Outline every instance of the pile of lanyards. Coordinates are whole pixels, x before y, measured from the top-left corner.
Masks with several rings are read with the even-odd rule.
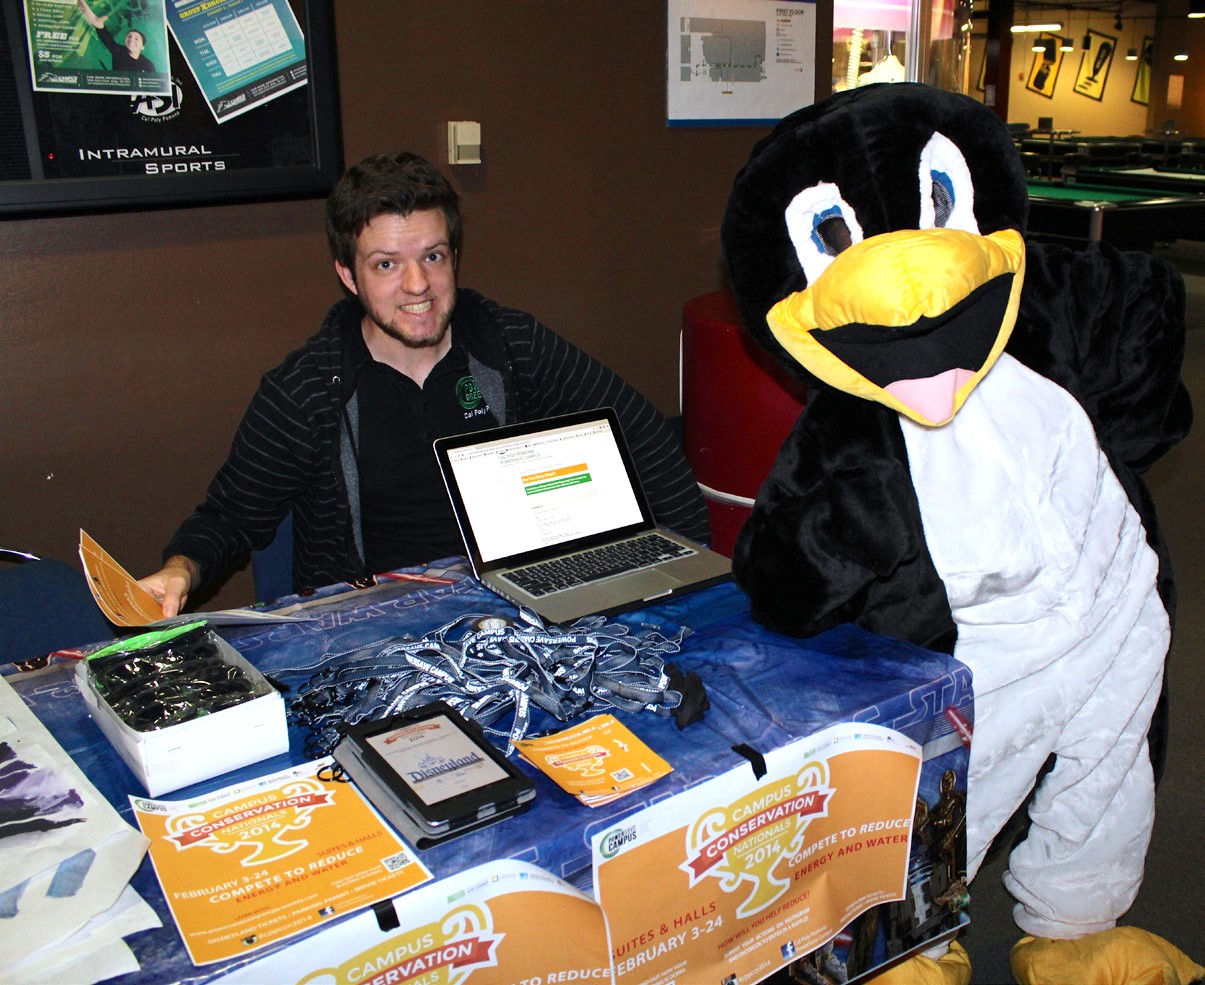
[[[533,703],[564,723],[588,711],[646,711],[677,718],[680,728],[699,715],[706,704],[698,678],[666,666],[664,656],[679,652],[686,628],[667,638],[656,628],[637,630],[599,616],[580,620],[569,627],[547,627],[533,611],[520,609],[518,622],[482,614],[463,615],[419,639],[404,637],[367,646],[340,656],[301,687],[291,707],[294,719],[310,731],[309,755],[328,755],[351,725],[382,718],[440,699],[493,734],[513,742],[528,734]],[[684,690],[689,692],[690,714],[684,719]]]

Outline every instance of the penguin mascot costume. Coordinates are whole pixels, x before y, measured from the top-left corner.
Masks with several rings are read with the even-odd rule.
[[[993,838],[1032,792],[1029,835],[1011,852],[1006,880],[1023,937],[1012,953],[1013,972],[1021,982],[1188,982],[1205,970],[1158,936],[1115,926],[1141,886],[1154,809],[1153,749],[1165,731],[1151,725],[1161,692],[1175,602],[1170,569],[1142,473],[1189,429],[1191,410],[1179,376],[1184,342],[1184,287],[1176,271],[1156,257],[1094,245],[1083,252],[1025,242],[1028,194],[1022,165],[1004,123],[974,99],[904,82],[848,90],[784,118],[758,145],[735,181],[722,226],[723,258],[749,334],[811,388],[809,403],[784,443],[734,551],[734,571],[758,621],[776,631],[807,637],[844,622],[954,655],[973,670],[976,712],[967,790],[967,876],[973,879]],[[967,982],[967,954],[956,946],[920,955],[878,977],[882,982]]]

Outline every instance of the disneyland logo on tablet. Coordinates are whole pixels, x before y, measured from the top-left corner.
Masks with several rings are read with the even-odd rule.
[[[790,867],[779,863],[801,851],[805,830],[814,819],[827,816],[833,791],[829,784],[827,765],[822,761],[811,761],[794,773],[755,788],[751,793],[725,806],[709,808],[689,827],[686,837],[686,858],[680,867],[689,874],[691,887],[710,877],[718,880],[723,893],[735,893],[745,888],[750,894],[736,910],[739,917],[754,915],[778,899],[792,884]]]
[[[443,918],[396,935],[353,956],[336,967],[320,969],[300,980],[300,985],[308,985],[333,981],[359,985],[402,985],[420,982],[424,985],[464,985],[475,970],[497,967],[496,951],[504,935],[494,933],[492,915],[485,905],[465,905],[447,912]]]
[[[413,784],[441,777],[458,771],[466,767],[484,762],[482,757],[474,751],[461,757],[450,758],[432,755],[425,756],[417,765],[417,769],[407,770],[405,774],[408,780]]]
[[[202,810],[186,811],[167,818],[167,839],[182,851],[202,847],[219,854],[244,853],[239,863],[243,866],[259,865],[285,858],[307,847],[309,842],[297,834],[310,825],[313,812],[318,809],[335,806],[332,792],[320,781],[313,777],[303,777],[286,783],[277,788]]]

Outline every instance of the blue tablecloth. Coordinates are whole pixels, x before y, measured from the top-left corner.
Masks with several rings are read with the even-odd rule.
[[[688,626],[681,652],[667,661],[701,676],[711,704],[703,720],[680,730],[672,720],[646,713],[620,714],[620,718],[675,769],[670,775],[643,791],[596,810],[580,805],[539,773],[535,806],[524,815],[423,851],[422,858],[437,879],[492,859],[515,858],[530,862],[580,887],[590,888],[591,835],[621,817],[744,762],[732,747],[740,743],[764,752],[838,722],[870,721],[899,730],[924,748],[920,796],[933,803],[939,797],[941,774],[953,769],[964,791],[969,748],[962,738],[974,723],[970,671],[953,658],[845,626],[805,641],[765,631],[749,618],[746,597],[730,583],[616,618],[633,628],[660,627],[668,634]],[[402,636],[419,637],[468,612],[514,615],[512,606],[455,570],[449,586],[397,581],[317,608],[314,621],[251,627],[222,627],[222,635],[256,666],[295,692],[319,667],[345,653]],[[74,667],[69,662],[9,680],[112,804],[130,820],[129,795],[145,792],[90,718],[72,680]],[[166,927],[129,938],[143,970],[119,982],[201,981],[223,966],[194,967],[188,960],[147,859],[133,884],[164,918]],[[305,760],[306,733],[291,723],[289,753],[168,796],[172,799],[219,788]],[[346,585],[325,590],[331,596],[349,591]],[[551,716],[536,729],[557,725]]]

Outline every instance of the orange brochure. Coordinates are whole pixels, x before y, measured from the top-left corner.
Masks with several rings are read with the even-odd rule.
[[[277,612],[263,612],[253,608],[222,610],[163,618],[160,603],[107,552],[81,528],[80,533],[79,554],[89,588],[103,616],[115,625],[123,627],[171,626],[203,618],[211,624],[245,624],[303,621],[311,617],[299,613],[307,604],[299,604]]]
[[[858,915],[880,903],[904,899],[912,820],[921,764],[921,748],[898,732],[871,724],[837,725],[768,753],[766,773],[758,780],[747,763],[618,822],[594,836],[594,891],[608,919],[616,985],[649,985],[666,982],[756,981],[828,942]]]
[[[545,773],[564,790],[592,808],[606,803],[649,784],[672,772],[672,767],[646,745],[613,715],[605,714],[594,717],[578,725],[548,736],[516,741],[515,746],[524,759]]]
[[[79,551],[88,584],[94,598],[105,617],[117,626],[144,626],[161,620],[163,616],[160,605],[151,594],[139,585],[100,545],[81,529]]]
[[[333,983],[436,985],[611,985],[604,914],[593,900],[545,871],[517,860],[500,860],[458,873],[392,901],[399,925],[385,932],[372,912],[359,915],[221,977],[221,983],[255,985],[270,982],[322,985]]]
[[[172,801],[130,797],[136,820],[151,844],[149,852],[166,900],[193,964],[201,965],[243,955],[404,892],[432,878],[411,848],[386,825],[351,783],[329,780],[331,760],[325,758],[191,800]]]

